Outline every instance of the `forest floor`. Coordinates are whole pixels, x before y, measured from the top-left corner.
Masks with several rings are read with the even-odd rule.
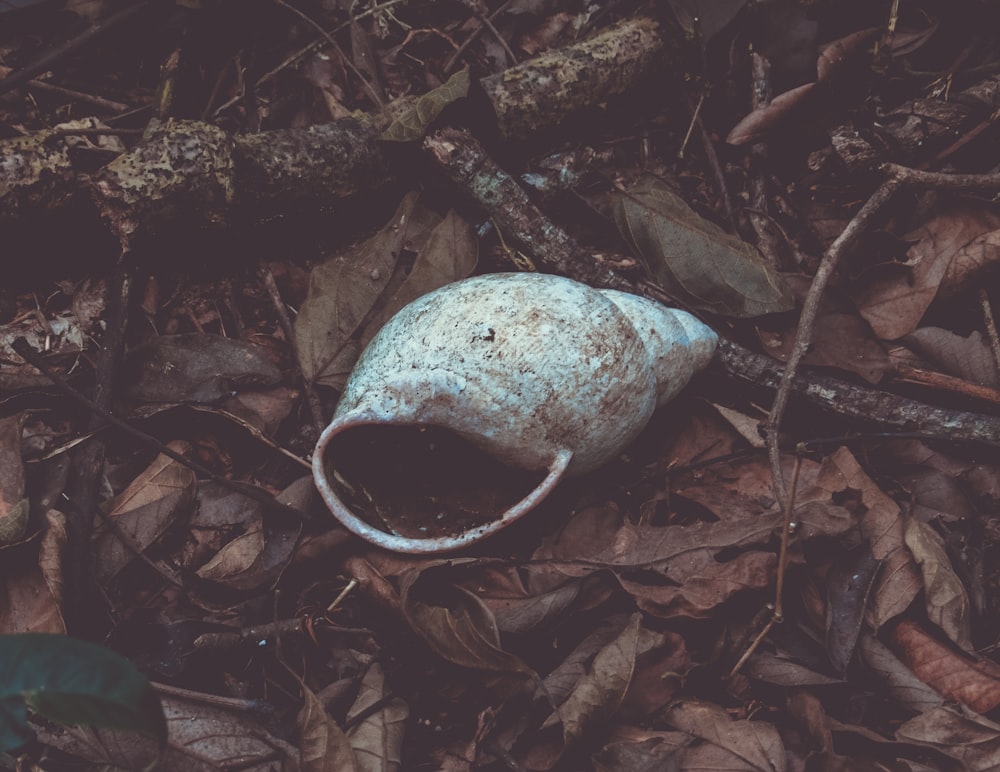
[[[142,0],[0,0],[0,560],[0,765],[9,769],[142,768],[157,758],[166,770],[988,770],[1000,768],[1000,345],[995,319],[1000,255],[1000,6],[977,1],[520,0]],[[428,292],[473,275],[516,272],[560,276],[686,310],[705,324],[690,338],[665,332],[671,379],[691,381],[651,416],[626,405],[655,399],[651,378],[612,352],[654,351],[658,336],[640,325],[611,326],[607,297],[582,286],[570,312],[543,298],[503,306],[512,326],[494,331],[491,293],[459,312],[476,334],[457,339],[418,314],[387,328],[404,347],[421,340],[429,363],[450,345],[454,361],[473,362],[481,342],[519,367],[466,364],[483,395],[426,365],[439,408],[430,426],[348,432],[311,458],[362,350],[397,311]],[[597,468],[561,481],[520,521],[481,541],[469,536],[531,490],[576,424],[587,437],[574,452],[610,456]],[[516,470],[448,431],[485,406],[503,405],[508,461],[535,458]],[[593,344],[615,361],[601,409],[585,404]],[[379,370],[362,397],[387,406],[391,372]],[[544,402],[531,404],[525,373],[554,378]],[[340,524],[313,482],[363,522]],[[425,412],[431,398],[413,391],[397,398]],[[96,642],[113,657],[59,646]]]

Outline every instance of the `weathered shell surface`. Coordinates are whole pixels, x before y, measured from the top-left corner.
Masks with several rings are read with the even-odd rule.
[[[693,316],[626,293],[596,290],[566,278],[537,274],[491,274],[453,283],[422,297],[405,307],[382,328],[366,349],[349,379],[333,420],[321,438],[313,458],[317,485],[334,514],[357,534],[393,549],[427,552],[455,548],[495,532],[534,506],[563,476],[593,470],[620,452],[644,427],[656,407],[673,397],[711,358],[716,344],[716,334]],[[328,481],[322,453],[331,438],[351,427],[372,424],[435,426],[451,430],[504,463],[524,469],[548,469],[548,475],[538,489],[494,523],[451,540],[409,539],[371,528],[348,510]]]

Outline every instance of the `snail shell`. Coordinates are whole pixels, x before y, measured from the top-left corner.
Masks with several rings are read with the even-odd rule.
[[[619,453],[645,426],[656,407],[668,401],[712,358],[717,340],[715,332],[691,315],[627,293],[593,288],[559,276],[523,273],[483,275],[450,284],[421,297],[398,312],[375,336],[360,358],[346,386],[333,419],[320,438],[312,460],[316,484],[332,513],[351,531],[380,546],[406,552],[441,552],[473,543],[504,528],[538,504],[563,476],[591,471]],[[375,435],[359,430],[375,426],[443,429],[507,468],[537,473],[530,490],[516,501],[508,502],[489,521],[440,536],[405,535],[378,528],[357,513],[357,502],[369,494],[337,474]],[[384,451],[376,450],[372,458],[378,460]]]

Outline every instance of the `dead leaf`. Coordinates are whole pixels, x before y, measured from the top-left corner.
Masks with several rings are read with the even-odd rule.
[[[342,389],[362,347],[357,334],[369,321],[378,317],[406,282],[407,275],[398,259],[404,250],[420,254],[441,221],[440,216],[418,204],[418,193],[407,194],[388,224],[374,236],[314,268],[310,276],[309,292],[296,320],[295,344],[306,381]],[[472,258],[474,266],[475,250],[458,255],[462,225],[457,217],[437,235],[439,239],[413,284],[404,292],[404,296],[418,288],[433,289],[432,283]],[[449,257],[455,261],[449,266]]]
[[[558,706],[552,716],[543,724],[543,728],[558,721],[562,725],[563,737],[566,747],[571,747],[579,741],[587,728],[607,719],[615,713],[623,700],[633,674],[639,652],[640,638],[645,637],[643,645],[646,649],[651,648],[648,636],[641,636],[641,615],[633,614],[617,636],[598,650],[580,676],[574,679],[571,691],[561,700],[554,694]],[[552,694],[550,687],[551,676],[545,680],[547,693]],[[571,655],[566,662],[575,658]]]
[[[299,744],[300,750],[300,769],[304,772],[361,772],[356,756],[346,735],[341,728],[327,712],[323,704],[305,684],[301,684],[303,699],[303,706],[298,715]]]
[[[738,122],[730,131],[726,138],[728,145],[742,146],[767,140],[777,130],[800,124],[802,120],[816,105],[820,90],[815,82],[804,84],[778,95],[767,105],[751,112]]]
[[[913,332],[936,295],[947,287],[951,291],[1000,259],[1000,213],[992,205],[965,199],[943,199],[923,224],[904,238],[915,243],[908,251],[906,264],[880,267],[877,275],[862,276],[854,295],[859,312],[869,323],[877,336],[884,340],[897,340]]]
[[[821,300],[810,345],[803,362],[808,365],[834,367],[857,374],[870,383],[878,383],[892,367],[889,355],[881,343],[874,336],[868,325],[848,303],[828,291]],[[767,353],[782,361],[787,361],[793,347],[797,330],[797,320],[780,324],[784,320],[779,318],[770,324],[766,322],[758,327],[758,335]],[[798,300],[804,300],[810,282],[801,276],[787,276],[786,280]]]
[[[212,531],[221,543],[213,556],[196,570],[198,576],[237,590],[252,590],[273,582],[290,561],[300,530],[300,521],[271,512],[259,501],[210,481],[199,486],[197,515],[191,520],[191,530]],[[199,559],[192,555],[188,559],[194,563]]]
[[[383,670],[378,663],[374,661],[365,673],[357,698],[346,716],[349,723],[362,716],[346,733],[357,759],[359,772],[395,772],[402,769],[402,754],[404,735],[410,714],[406,702],[398,697],[389,698],[389,690]],[[377,710],[371,711],[376,706],[380,706]]]
[[[427,601],[418,600],[422,584],[428,582],[424,575],[430,569],[408,571],[400,578],[402,609],[413,630],[440,656],[451,663],[471,668],[513,673],[530,674],[534,672],[516,656],[503,650],[500,642],[498,628],[492,614],[479,598],[461,588],[456,588],[450,595],[448,605],[440,605]]]
[[[870,592],[880,566],[866,545],[862,544],[832,566],[827,575],[827,593],[826,636],[827,650],[831,663],[838,674],[844,676],[851,661],[865,615]]]
[[[862,80],[856,77],[870,67],[872,60],[872,44],[882,29],[873,27],[853,32],[822,47],[817,60],[817,82],[828,84],[834,83],[842,86],[847,82]]]
[[[194,333],[181,335],[164,335],[132,350],[128,355],[123,366],[123,377],[129,397],[138,401],[168,403],[190,402],[205,403],[218,401],[245,390],[276,385],[281,379],[281,373],[260,347],[248,342],[209,334]]]
[[[353,338],[391,278],[406,239],[409,222],[418,200],[418,194],[414,192],[406,195],[385,227],[372,237],[315,267],[310,275],[309,292],[295,321],[295,342],[306,383],[317,383],[341,389],[361,349]]]
[[[863,535],[868,539],[874,557],[883,563],[872,598],[872,611],[876,628],[902,613],[913,601],[923,588],[922,580],[912,556],[905,544],[905,518],[898,505],[870,479],[847,448],[841,448],[823,461],[822,484],[833,493],[851,489],[861,492],[862,503],[868,508],[861,521]]]
[[[940,628],[950,639],[967,652],[972,653],[974,649],[971,639],[970,604],[965,588],[952,567],[942,538],[931,526],[914,518],[908,518],[905,529],[905,540],[923,575],[925,591],[925,602],[928,618]]]
[[[960,705],[936,707],[910,719],[896,729],[896,738],[920,744],[931,744],[964,763],[966,770],[994,770],[1000,767],[1000,724],[982,715],[978,715]]]
[[[861,661],[885,686],[891,698],[908,709],[917,712],[930,710],[943,704],[943,697],[922,680],[895,655],[891,649],[870,633],[866,632],[861,635],[859,646]]]
[[[1000,386],[1000,378],[988,340],[978,331],[973,331],[966,338],[948,330],[935,327],[922,327],[904,337],[902,342],[942,372],[962,379],[975,384],[996,389]]]
[[[923,681],[946,698],[960,702],[978,713],[985,713],[1000,705],[1000,666],[988,659],[974,658],[934,636],[916,622],[909,620],[899,620],[892,628],[892,645],[897,656]]]
[[[414,300],[430,291],[471,275],[476,266],[478,255],[478,244],[473,226],[452,210],[448,211],[444,219],[434,227],[417,255],[413,268],[377,314],[366,324],[361,337],[361,346],[365,346],[378,331],[395,313]]]
[[[105,505],[105,518],[115,524],[115,528],[103,519],[96,520],[93,536],[93,570],[98,580],[106,584],[137,557],[135,549],[144,550],[154,543],[181,518],[187,518],[194,503],[197,485],[193,470],[164,455],[158,455],[148,467],[121,493]],[[183,456],[192,452],[189,443],[177,441],[166,445]],[[132,543],[126,544],[118,535],[117,530],[124,532]]]
[[[664,719],[679,730],[688,732],[704,741],[708,746],[706,750],[684,755],[682,769],[695,769],[712,759],[704,769],[757,770],[761,772],[783,772],[786,768],[786,753],[780,737],[774,725],[763,722],[732,719],[720,706],[695,700],[684,700],[676,703],[664,712]]]
[[[783,278],[766,263],[756,248],[698,215],[660,179],[646,174],[628,193],[617,193],[614,199],[614,215],[619,231],[659,284],[696,308],[731,316],[749,317],[789,310],[795,305]]]
[[[429,127],[448,105],[467,96],[471,82],[469,67],[465,67],[451,76],[445,83],[430,91],[408,104],[407,108],[401,115],[397,116],[379,138],[385,141],[400,142],[409,142],[421,139]]]

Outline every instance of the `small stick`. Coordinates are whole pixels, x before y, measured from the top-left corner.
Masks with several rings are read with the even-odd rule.
[[[800,452],[796,457],[790,489],[791,492],[784,507],[784,516],[777,569],[775,599],[772,616],[731,670],[728,677],[732,678],[737,674],[749,658],[754,653],[771,629],[784,621],[783,612],[783,601],[784,583],[787,564],[788,548],[793,527],[792,517],[794,502],[794,497],[800,470],[802,457]]]

